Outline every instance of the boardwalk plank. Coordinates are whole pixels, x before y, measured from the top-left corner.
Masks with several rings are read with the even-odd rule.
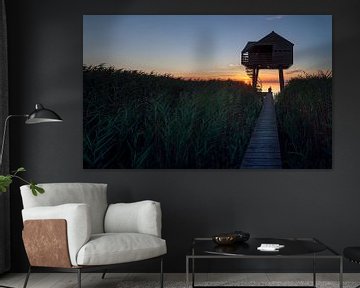
[[[281,159],[281,158],[280,154],[276,153],[253,153],[248,155],[247,160],[250,159]]]
[[[264,99],[264,103],[253,132],[246,151],[242,161],[241,168],[258,169],[281,169],[282,165],[279,141],[277,127],[276,117],[274,104],[272,96],[272,93],[267,93]]]

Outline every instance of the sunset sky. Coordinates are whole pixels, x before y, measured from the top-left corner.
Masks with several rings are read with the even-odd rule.
[[[249,79],[245,72],[245,68],[240,63],[240,53],[248,41],[256,41],[274,31],[294,43],[294,65],[285,71],[285,81],[304,72],[311,73],[319,71],[332,71],[332,16],[326,15],[215,15],[89,15],[83,17],[83,63],[89,65],[97,65],[103,63],[120,68],[150,72],[165,73],[186,78],[242,80],[249,83]],[[261,70],[259,76],[265,91],[270,85],[276,93],[278,90],[278,72],[274,70]]]

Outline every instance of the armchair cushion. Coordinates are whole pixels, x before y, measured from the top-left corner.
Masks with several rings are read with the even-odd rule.
[[[82,247],[78,253],[77,260],[77,265],[104,265],[122,263],[143,260],[159,256],[166,254],[166,241],[155,236],[137,233],[106,233],[102,234],[96,234],[92,235],[89,241]]]
[[[46,206],[53,206],[70,203],[83,203],[88,204],[90,212],[92,227],[92,233],[104,233],[104,227],[103,223],[106,210],[108,205],[107,202],[107,184],[89,183],[48,183],[44,184],[39,184],[39,186],[45,189],[45,193],[35,198],[32,194],[29,185],[20,186],[24,209],[35,207]]]
[[[139,202],[112,204],[109,206],[105,216],[104,228],[106,233],[139,233],[148,234],[161,237],[161,212],[160,203],[154,201],[147,200]]]
[[[67,224],[67,235],[69,252],[70,256],[71,264],[75,266],[77,265],[76,256],[80,248],[90,239],[91,231],[91,221],[89,209],[88,205],[84,204],[63,204],[65,205],[36,207],[24,209],[22,211],[23,221],[29,220],[50,219],[65,219]]]

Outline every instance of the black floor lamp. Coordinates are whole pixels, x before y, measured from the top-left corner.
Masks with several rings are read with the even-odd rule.
[[[8,123],[11,118],[20,117],[27,118],[25,122],[27,124],[35,124],[51,122],[62,122],[63,120],[58,114],[51,110],[43,107],[44,106],[40,104],[36,104],[35,106],[35,110],[29,114],[9,115],[5,120],[2,140],[2,144],[0,154],[0,168],[2,165],[2,163],[5,143],[6,139],[6,135]]]
[[[51,110],[43,107],[44,106],[40,104],[36,104],[35,106],[35,110],[29,114],[17,115],[11,115],[7,116],[5,120],[2,139],[1,144],[2,142],[0,153],[0,168],[2,167],[4,148],[6,141],[7,129],[8,123],[11,118],[20,117],[26,118],[25,123],[28,124],[34,124],[52,122],[54,123],[63,121],[61,117],[58,114]],[[0,284],[0,287],[8,288],[12,288],[13,287],[5,286]]]

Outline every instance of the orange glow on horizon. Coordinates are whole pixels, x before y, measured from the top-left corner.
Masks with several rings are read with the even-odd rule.
[[[168,74],[174,77],[177,77],[188,80],[229,80],[242,82],[246,84],[251,85],[252,81],[245,71],[241,69],[237,70],[233,69],[225,70],[213,71],[186,72],[180,71],[176,71],[166,72],[162,71],[158,74]],[[271,87],[272,91],[276,93],[280,92],[279,75],[277,70],[270,70],[264,69],[260,70],[258,83],[264,93]],[[284,70],[285,85],[292,78],[304,75],[304,72],[301,70]],[[307,73],[316,73],[313,71],[307,71]]]
[[[243,71],[230,71],[232,72],[218,73],[208,73],[204,72],[182,73],[181,72],[171,73],[174,77],[180,77],[184,79],[193,80],[229,80],[242,82],[246,84],[251,85],[252,82],[249,76]],[[259,78],[259,84],[262,88],[263,93],[264,92],[268,91],[269,86],[275,94],[280,91],[280,87],[279,83],[278,72],[274,70],[270,70],[262,74],[263,71],[260,71]],[[285,73],[285,84],[291,77],[286,77]],[[298,74],[292,74],[291,78],[298,76],[300,73]]]
[[[232,71],[228,73],[212,73],[200,72],[180,73],[182,72],[169,73],[175,77],[179,77],[184,79],[193,80],[229,80],[243,82],[247,84],[251,84],[250,83],[249,79],[246,74],[245,76],[240,74],[233,71]]]

